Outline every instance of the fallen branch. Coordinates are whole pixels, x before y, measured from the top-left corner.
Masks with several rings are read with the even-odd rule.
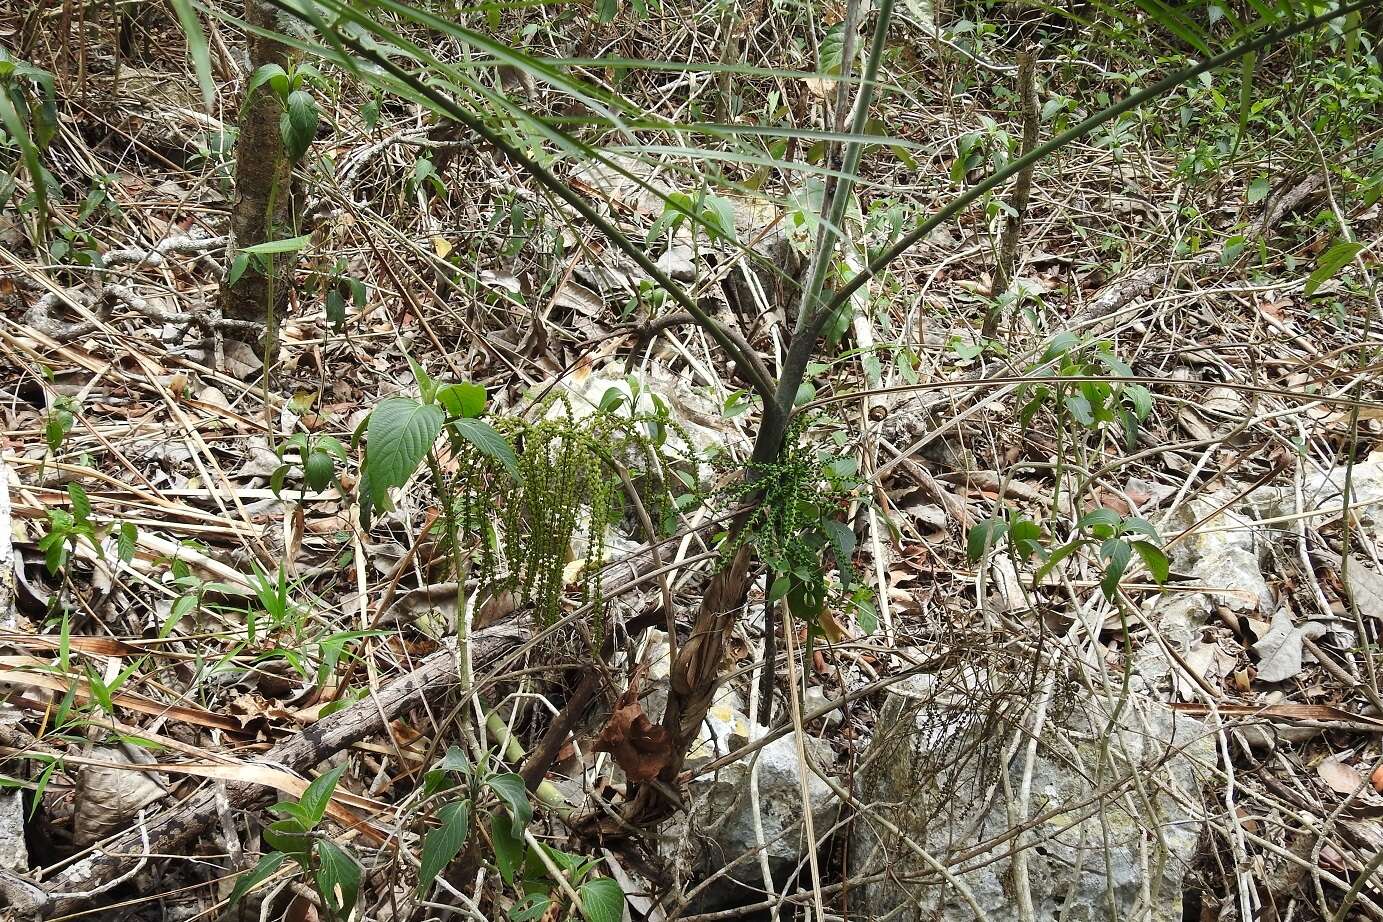
[[[143,827],[129,829],[105,841],[88,855],[40,884],[41,898],[27,884],[22,889],[29,898],[29,906],[11,905],[29,918],[47,918],[77,912],[99,896],[101,888],[130,869],[131,857],[146,854],[177,854],[204,834],[218,819],[217,790],[214,785],[202,789],[177,808],[155,818]],[[424,696],[433,696],[455,686],[457,667],[455,650],[443,649],[431,655],[414,670],[379,692],[321,720],[274,746],[255,761],[272,766],[302,772],[383,729],[385,723]],[[529,639],[529,625],[521,620],[492,626],[476,632],[470,640],[477,665],[493,663]],[[272,788],[246,784],[229,784],[229,800],[245,811],[268,806],[277,794]],[[21,891],[12,880],[0,890],[12,899]]]

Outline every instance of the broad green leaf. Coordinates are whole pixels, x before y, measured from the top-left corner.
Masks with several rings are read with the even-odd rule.
[[[246,88],[245,95],[247,99],[262,85],[269,84],[271,92],[283,99],[289,87],[289,79],[283,68],[279,64],[269,63],[258,68]]]
[[[306,153],[315,137],[318,121],[318,113],[316,104],[311,95],[303,90],[296,90],[289,94],[280,124],[280,130],[286,153],[290,162],[297,162]]]
[[[137,549],[137,527],[131,522],[122,522],[119,527],[117,541],[117,556],[120,561],[127,564],[132,561]]]
[[[1049,342],[1040,362],[1045,363],[1065,354],[1080,345],[1080,339],[1076,334],[1069,332],[1061,332]]]
[[[308,487],[315,491],[323,491],[331,482],[335,471],[335,467],[332,457],[324,451],[315,450],[309,453],[304,463],[304,479]]]
[[[435,405],[425,405],[412,398],[394,397],[382,401],[371,413],[366,427],[367,445],[365,465],[369,480],[370,498],[374,506],[384,508],[387,502],[389,489],[404,485],[426,456],[442,427],[445,414]]]
[[[842,566],[848,566],[853,557],[857,541],[854,530],[844,523],[831,519],[822,520],[822,526],[826,532],[837,556],[838,563]]]
[[[471,418],[478,417],[484,413],[487,399],[485,389],[481,386],[468,382],[461,382],[440,386],[435,393],[435,398],[452,417]]]
[[[317,854],[319,865],[316,875],[317,890],[334,918],[343,920],[348,918],[357,901],[361,877],[360,867],[347,853],[329,839],[322,839],[317,841]]]
[[[177,598],[172,605],[169,616],[161,628],[159,634],[160,638],[169,637],[179,621],[195,608],[198,603],[198,597],[194,594],[186,594]]]
[[[189,54],[192,59],[203,101],[205,111],[211,113],[214,107],[215,89],[212,78],[208,44],[196,12],[190,0],[170,0],[186,38]]]
[[[1253,100],[1253,88],[1257,67],[1258,57],[1255,52],[1250,52],[1241,59],[1241,75],[1239,109],[1238,124],[1231,155],[1237,154],[1246,131]]]
[[[987,550],[997,545],[1007,533],[1008,527],[1007,523],[1000,519],[991,518],[978,523],[970,529],[967,538],[967,557],[971,564],[979,563]]]
[[[311,241],[311,235],[303,235],[295,237],[265,242],[241,248],[239,252],[252,255],[273,255],[300,251],[309,245]]]
[[[299,799],[299,804],[304,809],[308,828],[314,828],[324,815],[332,794],[347,765],[343,764],[316,779],[308,786]]]
[[[609,878],[600,878],[585,881],[578,889],[587,922],[622,922],[625,902],[623,890],[617,881]]]
[[[1170,575],[1170,562],[1164,551],[1152,543],[1144,541],[1137,541],[1132,543],[1132,547],[1144,563],[1155,582],[1160,583],[1166,582]]]
[[[16,108],[7,87],[0,87],[0,121],[13,142],[19,146],[33,189],[39,227],[47,227],[47,178],[50,174],[42,167],[38,145],[30,135],[24,119]]]
[[[1114,528],[1118,527],[1122,521],[1121,517],[1111,509],[1102,507],[1088,512],[1077,523],[1077,529],[1088,530],[1103,526]]]
[[[1037,586],[1064,560],[1071,555],[1087,542],[1080,540],[1074,540],[1062,546],[1052,553],[1034,573],[1033,584]]]
[[[842,22],[830,27],[822,38],[819,46],[820,64],[820,70],[822,74],[837,75],[842,72],[843,57],[845,40],[844,29],[846,23]]]
[[[257,885],[267,879],[281,866],[288,856],[282,852],[275,851],[263,855],[255,867],[238,878],[228,898],[227,909],[234,908],[241,899]]]
[[[1155,526],[1144,518],[1138,517],[1129,517],[1122,522],[1122,531],[1126,534],[1143,534],[1148,536],[1155,540],[1159,540],[1159,535]]]
[[[1137,419],[1142,420],[1150,414],[1153,407],[1153,399],[1151,393],[1145,386],[1134,384],[1122,385],[1122,394],[1129,402]]]
[[[477,419],[464,418],[453,420],[450,424],[457,435],[469,442],[484,454],[500,462],[507,472],[517,480],[520,475],[517,461],[512,448],[500,433],[487,423]]]
[[[494,774],[486,779],[485,783],[506,805],[511,820],[513,837],[520,840],[533,815],[533,811],[523,780],[519,775],[511,773]]]
[[[73,509],[73,513],[77,521],[81,522],[89,520],[92,512],[92,508],[89,498],[84,489],[80,484],[74,481],[68,484],[67,490]]]
[[[543,892],[534,891],[526,894],[523,899],[507,911],[510,922],[534,922],[545,917],[553,901]]]
[[[417,893],[420,898],[424,897],[441,871],[459,854],[469,836],[470,818],[470,801],[465,800],[443,805],[438,811],[439,826],[428,832],[424,839],[421,853]]]
[[[785,575],[780,575],[776,577],[771,585],[768,597],[768,603],[774,604],[786,596],[791,587],[791,580],[789,576]]]
[[[1246,200],[1248,204],[1256,204],[1264,200],[1270,193],[1271,187],[1267,177],[1259,176],[1252,181],[1248,187],[1246,193]]]
[[[522,838],[513,834],[512,825],[507,818],[498,813],[490,815],[491,840],[496,867],[505,883],[513,884],[515,870],[522,862],[525,847]]]
[[[1079,394],[1073,394],[1065,397],[1064,404],[1074,419],[1083,426],[1089,427],[1095,425],[1095,419],[1091,403],[1086,396]]]
[[[1363,249],[1363,245],[1357,242],[1341,240],[1334,244],[1320,259],[1317,267],[1309,276],[1304,288],[1304,294],[1308,297],[1312,296],[1320,286],[1333,277]]]
[[[304,829],[302,823],[296,818],[276,820],[264,828],[262,833],[264,840],[276,849],[291,855],[305,857],[311,845],[311,838]]]

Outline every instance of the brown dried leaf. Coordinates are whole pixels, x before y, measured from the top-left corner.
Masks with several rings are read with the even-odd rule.
[[[610,752],[631,782],[646,782],[654,779],[670,762],[673,754],[671,736],[664,727],[651,723],[636,699],[615,709],[599,736],[593,748],[595,752]]]
[[[1332,790],[1341,794],[1352,794],[1365,782],[1357,770],[1334,759],[1326,759],[1317,766],[1317,773],[1323,782]]]
[[[93,756],[106,764],[85,764],[78,772],[73,841],[80,846],[89,845],[126,826],[141,809],[164,796],[165,789],[141,770],[122,768],[131,761],[122,749],[94,749]]]

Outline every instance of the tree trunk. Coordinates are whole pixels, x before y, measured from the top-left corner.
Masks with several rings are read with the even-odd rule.
[[[641,784],[626,812],[626,820],[636,827],[651,828],[674,812],[677,806],[670,798],[685,760],[712,703],[720,674],[726,639],[744,603],[749,581],[750,548],[746,542],[741,546],[727,565],[712,577],[690,637],[681,647],[671,670],[668,700],[662,723],[672,737],[672,758],[657,777],[660,784]]]
[[[279,129],[281,104],[266,84],[258,88],[244,101],[239,135],[235,148],[235,198],[230,215],[231,260],[241,248],[291,236],[291,171]],[[264,345],[267,365],[272,364],[278,321],[287,302],[292,257],[283,254],[274,259],[272,277],[253,259],[233,283],[222,284],[220,306],[223,317],[265,323]],[[265,65],[275,64],[290,71],[295,56],[290,46],[252,33],[247,37],[251,76]],[[246,0],[245,13],[249,25],[273,31],[279,27],[273,7],[259,0]]]

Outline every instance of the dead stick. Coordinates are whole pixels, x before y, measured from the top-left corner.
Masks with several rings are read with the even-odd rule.
[[[1001,233],[992,289],[993,296],[997,298],[1007,290],[1014,274],[1022,228],[1031,194],[1034,164],[1019,172],[1008,205],[1009,210]],[[1025,49],[1017,54],[1017,78],[1022,118],[1021,156],[1028,156],[1038,144],[1039,114],[1037,102],[1035,70],[1036,56],[1032,49]],[[1001,311],[997,304],[986,313],[981,335],[986,339],[992,339],[996,335]]]
[[[206,786],[178,808],[150,821],[143,831],[132,828],[114,836],[81,860],[65,868],[41,885],[48,903],[39,910],[40,917],[63,915],[79,910],[99,895],[93,891],[121,874],[139,854],[177,854],[205,833],[218,817],[215,786]],[[323,719],[273,747],[256,761],[301,772],[381,730],[384,720],[399,713],[424,695],[432,695],[456,685],[456,659],[454,650],[443,649],[425,659],[417,669],[400,678],[380,692]],[[471,639],[477,665],[494,661],[527,640],[531,631],[525,622],[515,621],[491,626],[475,633]],[[276,794],[272,789],[252,784],[230,784],[229,799],[241,809],[252,810],[267,806]]]

